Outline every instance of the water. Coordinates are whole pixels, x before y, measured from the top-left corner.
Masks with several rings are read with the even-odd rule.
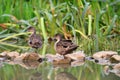
[[[2,65],[0,69],[0,80],[120,80],[120,77],[116,75],[117,74],[110,72],[107,76],[104,72],[104,68],[105,66],[98,64],[95,63],[91,61],[85,61],[85,62],[78,66],[71,67],[71,66],[67,64],[65,65],[66,64],[60,65],[54,65],[48,62],[41,62],[43,63],[33,62],[34,63],[29,62],[17,64],[18,63],[20,62],[12,63],[13,62],[9,63],[4,63],[0,65]]]
[[[106,66],[102,64],[93,62],[95,61],[90,60],[86,60],[82,62],[79,61],[75,63],[75,62],[71,64],[62,64],[56,65],[58,64],[52,64],[51,62],[45,61],[41,62],[41,63],[37,61],[8,61],[1,60],[5,58],[1,58],[0,67],[0,80],[120,80],[120,67],[118,67],[117,71],[113,69],[113,66],[115,65]],[[16,52],[9,52],[9,54],[11,53],[11,55],[15,54]],[[101,63],[103,62],[104,64],[104,61],[101,61]],[[25,59],[27,60],[29,57]],[[19,58],[17,59],[19,60]],[[108,69],[109,67],[109,71]]]

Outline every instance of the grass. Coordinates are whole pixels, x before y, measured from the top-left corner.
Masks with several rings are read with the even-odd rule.
[[[119,0],[113,1],[112,0],[100,1],[92,0],[94,1],[88,0],[75,0],[71,1],[65,0],[67,1],[60,0],[62,1],[48,0],[43,1],[35,0],[36,1],[29,0],[25,0],[17,1],[15,0],[11,1],[3,0],[5,1],[0,1],[1,4],[2,2],[2,5],[0,5],[1,10],[0,13],[0,24],[1,22],[0,34],[1,40],[0,40],[2,48],[1,53],[4,49],[4,45],[6,44],[2,44],[2,42],[6,43],[8,41],[5,39],[9,38],[8,40],[15,38],[17,39],[21,39],[21,43],[25,43],[26,40],[23,39],[27,39],[25,35],[26,35],[28,35],[25,29],[30,25],[33,25],[42,36],[46,44],[48,38],[59,32],[60,33],[65,34],[65,32],[62,28],[65,23],[67,31],[68,32],[69,31],[71,35],[75,35],[75,42],[82,47],[79,48],[88,52],[92,52],[88,50],[90,49],[89,48],[93,49],[93,51],[106,50],[112,50],[119,51],[120,46],[118,45],[116,47],[116,43],[113,41],[117,41],[118,44],[120,43],[119,39],[120,39],[119,34],[120,36],[120,29],[119,22],[120,24],[119,18],[120,20],[119,13],[119,8],[118,10],[119,4]],[[19,49],[22,48],[18,46],[23,46],[28,47],[28,45],[27,44],[23,45],[23,44],[18,45],[19,41],[18,43],[6,45],[14,48],[14,47]],[[18,35],[22,32],[26,34],[21,36],[23,36],[24,37],[16,36],[12,36],[15,35],[13,34]],[[103,45],[105,46],[107,47],[103,47]],[[5,29],[2,28],[5,27]],[[111,45],[112,42],[112,47]]]
[[[25,52],[29,50],[30,48],[27,43],[28,37],[31,33],[29,33],[25,30],[31,25],[34,26],[39,34],[43,36],[44,44],[42,50],[39,50],[41,54],[45,55],[47,52],[52,53],[54,52],[53,47],[53,45],[49,44],[47,39],[57,33],[68,34],[73,35],[74,37],[73,41],[79,45],[80,46],[78,50],[84,50],[87,55],[92,55],[94,52],[104,50],[111,50],[115,51],[120,52],[120,24],[120,8],[119,10],[120,4],[120,0],[70,0],[43,0],[0,0],[1,5],[0,6],[0,52],[2,52],[6,50],[12,51]],[[77,77],[80,79],[82,75],[82,71],[75,68],[72,72],[79,76]],[[101,80],[97,78],[100,77],[100,71],[96,73],[97,69],[95,72],[97,75],[94,80]],[[86,75],[88,79],[90,77],[87,73]],[[80,75],[76,72],[79,71]],[[88,73],[90,72],[85,71]]]

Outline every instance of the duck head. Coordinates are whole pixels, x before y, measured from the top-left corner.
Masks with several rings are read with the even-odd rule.
[[[63,35],[58,33],[57,34],[56,33],[53,39],[53,40],[57,41],[62,39],[63,37]]]
[[[30,26],[27,30],[29,32],[35,33],[36,31],[34,27]]]

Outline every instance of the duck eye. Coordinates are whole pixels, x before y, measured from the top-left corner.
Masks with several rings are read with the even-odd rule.
[[[29,41],[29,44],[32,44],[32,41]]]

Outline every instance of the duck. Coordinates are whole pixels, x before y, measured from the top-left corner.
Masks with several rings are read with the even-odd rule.
[[[33,48],[37,49],[42,47],[42,39],[40,35],[36,34],[36,31],[34,27],[30,26],[27,30],[29,31],[27,32],[32,32],[32,33],[29,37],[28,43],[30,47],[31,46]]]
[[[53,39],[56,40],[55,45],[54,43],[54,48],[57,53],[61,55],[71,54],[69,53],[71,53],[79,47],[79,46],[73,43],[72,40],[62,39],[62,35],[58,33],[57,35],[56,33]]]

